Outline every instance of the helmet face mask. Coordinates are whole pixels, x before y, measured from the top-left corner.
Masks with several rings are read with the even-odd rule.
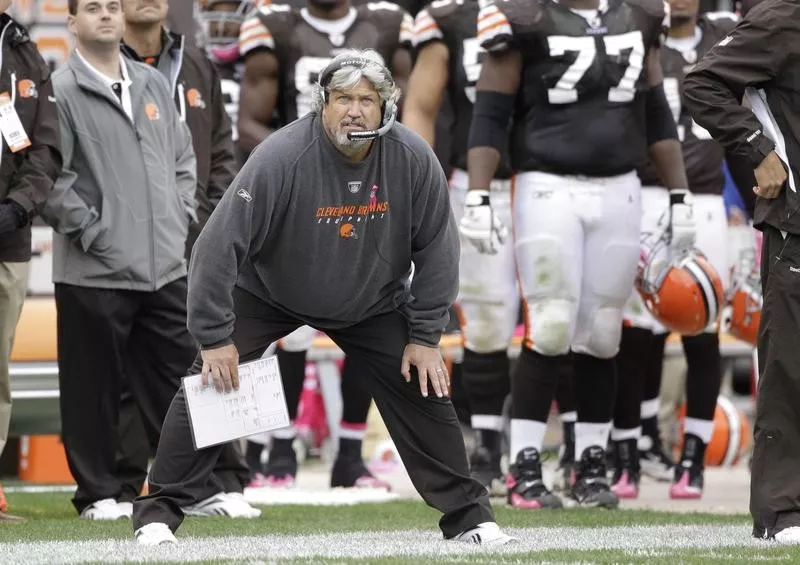
[[[200,20],[203,42],[207,46],[227,46],[233,43],[237,43],[241,26],[247,16],[252,10],[254,6],[252,0],[207,0],[199,16]],[[232,10],[214,9],[219,6],[229,6],[236,8]]]
[[[736,338],[752,345],[756,345],[763,301],[759,268],[756,261],[754,248],[743,252],[732,270],[731,285],[726,295],[726,306],[723,318],[725,322],[725,329]]]

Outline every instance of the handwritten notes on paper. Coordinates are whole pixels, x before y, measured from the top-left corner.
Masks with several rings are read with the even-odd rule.
[[[290,422],[278,364],[277,357],[273,356],[240,365],[239,370],[240,387],[238,391],[218,392],[212,384],[204,387],[201,374],[183,378],[183,384],[190,421],[195,449],[200,449],[230,441],[254,434],[288,426]]]

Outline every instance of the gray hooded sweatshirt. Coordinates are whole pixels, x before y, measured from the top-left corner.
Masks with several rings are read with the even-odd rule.
[[[316,113],[311,113],[268,136],[255,150],[211,216],[195,246],[189,274],[188,328],[201,345],[208,347],[229,343],[234,324],[232,292],[235,285],[307,324],[322,330],[351,326],[373,316],[399,310],[408,320],[410,342],[435,347],[448,320],[448,311],[458,292],[459,235],[450,206],[446,178],[432,149],[421,137],[399,123],[374,143],[368,156],[361,162],[349,162],[330,142]],[[413,260],[414,275],[409,277]]]

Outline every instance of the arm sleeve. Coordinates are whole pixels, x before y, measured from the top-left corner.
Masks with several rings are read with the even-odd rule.
[[[787,50],[782,48],[782,43],[779,38],[781,25],[770,20],[763,10],[744,21],[710,51],[685,78],[685,103],[696,122],[708,130],[732,157],[744,159],[755,168],[774,148],[774,144],[764,135],[761,124],[751,110],[742,106],[741,102],[745,89],[750,86],[757,87],[768,82],[778,75],[785,62]]]
[[[174,112],[175,158],[176,186],[189,218],[194,222],[198,222],[196,194],[197,187],[196,158],[192,143],[191,134],[186,124],[180,121],[177,111]]]
[[[449,320],[449,309],[458,294],[458,270],[460,250],[457,228],[449,201],[447,181],[433,151],[426,146],[412,206],[412,260],[415,270],[411,285],[412,300],[406,308],[410,326],[410,342],[433,347],[438,346],[441,334]]]
[[[202,347],[230,344],[235,320],[232,292],[237,280],[239,270],[250,255],[259,251],[264,245],[283,181],[283,170],[276,157],[267,155],[271,150],[263,143],[253,154],[233,181],[230,189],[226,192],[195,243],[190,264],[187,310],[187,323],[189,331]]]
[[[444,37],[440,27],[427,9],[423,9],[418,13],[414,22],[413,33],[413,40],[412,45],[417,50],[428,43],[434,41],[443,41]]]
[[[88,251],[93,242],[99,234],[101,226],[99,213],[95,207],[88,204],[83,199],[74,189],[74,184],[77,179],[77,174],[71,169],[75,143],[74,128],[70,117],[60,97],[57,103],[57,114],[60,125],[60,142],[62,158],[61,172],[54,184],[52,192],[46,202],[42,204],[39,211],[41,215],[50,226],[57,232],[67,236],[74,241],[78,241],[83,251]]]
[[[222,93],[220,79],[216,70],[210,65],[213,70],[211,103],[213,136],[212,141],[211,168],[207,191],[207,195],[213,209],[219,202],[235,176],[237,164],[234,149],[231,119],[226,111]]]
[[[255,50],[263,48],[271,50],[275,50],[275,43],[271,32],[263,22],[258,13],[270,12],[270,7],[263,7],[251,17],[245,20],[241,25],[239,39],[239,48],[241,56],[244,57]]]
[[[35,211],[36,207],[42,205],[50,195],[54,184],[62,168],[62,156],[60,148],[58,112],[49,71],[45,72],[44,78],[37,87],[39,92],[34,129],[28,134],[32,145],[25,150],[20,166],[10,183],[8,197],[25,209],[29,216]]]

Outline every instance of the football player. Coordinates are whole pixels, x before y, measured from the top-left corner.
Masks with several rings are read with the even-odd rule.
[[[619,347],[623,308],[634,283],[640,251],[640,183],[635,170],[649,155],[671,192],[672,245],[685,245],[686,230],[680,229],[690,218],[685,177],[675,124],[663,89],[659,49],[669,17],[662,0],[507,0],[483,6],[478,17],[478,39],[487,52],[479,80],[469,143],[468,166],[470,188],[460,229],[479,249],[495,253],[505,234],[501,218],[494,211],[489,190],[512,122],[511,160],[516,173],[513,207],[514,240],[526,318],[526,334],[517,375],[540,382],[554,382],[560,356],[573,351],[573,385],[578,418],[575,428],[575,466],[570,494],[576,504],[614,508],[619,504],[608,483],[605,451],[612,420],[615,383],[615,358]],[[520,436],[512,450],[509,486],[525,499],[527,488],[541,489],[540,481],[532,480],[538,462],[547,411],[553,396],[543,398],[517,397],[514,401],[528,407],[528,427],[519,429]]]
[[[477,433],[478,446],[471,455],[471,469],[474,477],[486,485],[493,495],[506,494],[505,482],[501,469],[503,418],[503,407],[510,390],[508,349],[518,318],[519,301],[513,245],[508,241],[498,247],[498,253],[491,255],[482,253],[463,240],[460,269],[460,305],[464,351],[462,367],[463,382],[471,412],[471,426]],[[441,0],[428,5],[416,16],[414,28],[415,65],[410,79],[404,107],[404,122],[434,146],[436,139],[437,118],[443,101],[449,97],[454,113],[451,131],[450,166],[451,201],[457,220],[461,217],[468,188],[467,167],[467,142],[475,97],[475,84],[479,75],[484,51],[478,44],[477,32],[478,0]],[[507,228],[511,229],[510,165],[504,148],[503,158],[492,182],[494,210]],[[517,424],[512,406],[512,439]],[[516,506],[524,503],[515,497],[509,502]]]
[[[684,425],[682,453],[677,468],[661,446],[657,417],[666,332],[649,314],[635,291],[626,309],[626,318],[632,327],[623,330],[623,342],[619,358],[619,385],[612,438],[615,453],[613,489],[620,497],[633,498],[637,497],[640,471],[658,480],[671,481],[670,498],[700,498],[703,490],[703,460],[706,446],[711,439],[714,415],[722,377],[718,325],[714,324],[701,334],[682,338],[688,369],[686,381],[687,413]],[[663,83],[678,129],[690,189],[693,195],[693,213],[697,223],[696,246],[714,268],[727,289],[729,272],[727,217],[722,193],[725,182],[723,170],[724,151],[707,131],[694,122],[682,103],[682,84],[684,76],[702,56],[735,27],[738,17],[730,12],[712,12],[699,16],[699,0],[668,0],[671,10],[670,28],[661,50],[661,62],[664,75]],[[660,219],[665,217],[669,202],[668,190],[662,187],[658,173],[651,165],[640,170],[643,188],[643,232],[656,231]]]
[[[239,35],[241,26],[247,16],[254,8],[254,2],[250,0],[203,0],[200,18],[202,38],[208,57],[215,65],[219,74],[226,110],[233,124],[232,133],[234,144],[238,139],[237,124],[240,90],[240,85],[244,69],[244,64],[239,49]],[[239,165],[244,162],[239,154]]]
[[[310,109],[313,88],[319,72],[326,67],[337,53],[346,48],[375,49],[389,66],[399,86],[404,88],[411,69],[412,17],[396,5],[388,2],[371,3],[355,7],[346,0],[308,0],[304,8],[298,9],[283,5],[263,5],[241,25],[239,49],[245,63],[238,120],[239,146],[248,153],[268,135],[275,124],[284,125],[306,114]],[[388,488],[387,484],[377,479],[366,469],[361,455],[362,445],[371,398],[358,383],[359,371],[346,359],[342,375],[343,416],[339,431],[339,451],[331,473],[331,487],[362,486]],[[304,326],[282,340],[278,353],[291,420],[295,419],[305,374],[306,352],[311,346],[315,331]],[[297,469],[296,455],[292,446],[295,434],[292,428],[273,432],[270,452],[263,479],[264,485],[285,486],[293,484]],[[351,190],[370,190],[353,182]],[[260,448],[250,445],[250,461],[254,460],[253,451]]]

